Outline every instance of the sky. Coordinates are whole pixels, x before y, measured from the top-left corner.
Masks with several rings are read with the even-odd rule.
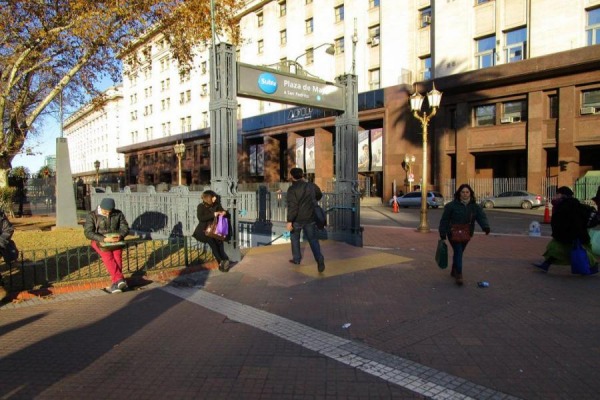
[[[55,156],[56,152],[56,139],[60,137],[60,126],[58,112],[57,115],[49,116],[45,117],[42,124],[36,121],[40,133],[34,136],[29,135],[22,149],[31,148],[33,155],[19,154],[12,161],[12,167],[24,166],[32,173],[38,172],[45,164],[45,158],[48,156]],[[101,91],[106,89],[114,84],[110,78],[104,78],[96,84],[96,88]],[[70,157],[73,157],[74,149],[69,148]],[[69,115],[65,113],[63,119],[66,119]]]

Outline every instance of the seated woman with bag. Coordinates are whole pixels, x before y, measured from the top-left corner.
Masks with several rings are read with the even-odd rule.
[[[223,272],[228,272],[230,265],[229,258],[225,252],[223,240],[207,235],[207,230],[212,223],[220,216],[226,216],[227,212],[222,207],[218,200],[218,196],[213,190],[207,190],[202,193],[201,197],[202,201],[197,208],[197,217],[199,221],[192,236],[197,240],[201,242],[206,243],[210,246],[212,253],[219,265],[219,270]]]
[[[451,276],[454,277],[457,285],[463,285],[462,266],[462,257],[465,249],[474,232],[474,225],[476,220],[487,236],[490,232],[490,229],[487,217],[480,205],[476,203],[475,196],[472,188],[467,184],[462,184],[454,194],[454,200],[446,204],[439,226],[439,235],[442,240],[448,238],[453,250],[453,260]]]

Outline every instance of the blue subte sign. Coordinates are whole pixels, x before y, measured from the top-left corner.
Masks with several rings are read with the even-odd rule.
[[[270,73],[266,72],[259,75],[258,80],[258,86],[264,93],[269,94],[274,94],[277,89],[277,80],[275,76]]]

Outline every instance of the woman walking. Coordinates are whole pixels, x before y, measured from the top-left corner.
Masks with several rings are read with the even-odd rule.
[[[477,204],[473,190],[468,184],[462,184],[454,194],[454,200],[446,204],[439,226],[439,232],[441,240],[449,240],[453,250],[453,262],[451,271],[451,275],[459,286],[463,284],[463,274],[462,276],[463,265],[462,261],[464,251],[468,243],[474,232],[474,225],[476,220],[487,236],[490,232],[490,229],[487,217],[481,207]],[[460,228],[463,228],[463,235],[461,235]]]
[[[225,216],[227,213],[221,205],[218,199],[218,195],[213,190],[207,190],[202,193],[201,197],[202,201],[197,208],[197,217],[199,221],[192,236],[198,241],[206,243],[210,246],[212,253],[219,265],[219,270],[223,272],[228,272],[230,265],[229,259],[224,249],[224,245],[223,241],[210,237],[206,235],[206,230],[209,224],[218,216]]]
[[[544,256],[544,261],[541,263],[534,263],[533,265],[547,273],[552,264],[567,265],[571,264],[570,254],[575,240],[579,240],[582,246],[585,250],[591,267],[590,272],[593,274],[598,273],[598,267],[595,256],[591,250],[590,236],[588,230],[594,223],[595,216],[592,208],[582,203],[574,197],[574,193],[569,187],[563,186],[557,189],[556,194],[552,201],[553,211],[551,219],[552,239],[548,244]]]

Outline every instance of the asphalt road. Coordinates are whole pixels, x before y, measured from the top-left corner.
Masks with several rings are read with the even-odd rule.
[[[550,236],[551,229],[549,224],[543,224],[544,214],[544,207],[541,208],[529,210],[515,209],[497,209],[485,210],[487,216],[493,233],[498,234],[523,235],[529,235],[530,224],[535,221],[540,222],[541,236]],[[383,206],[361,206],[361,225],[366,226],[370,225],[412,227],[417,228],[420,223],[420,209],[416,208],[401,208],[398,213],[394,213],[391,207]],[[428,209],[427,216],[429,227],[433,230],[437,230],[443,209]],[[481,231],[476,224],[476,233]]]

